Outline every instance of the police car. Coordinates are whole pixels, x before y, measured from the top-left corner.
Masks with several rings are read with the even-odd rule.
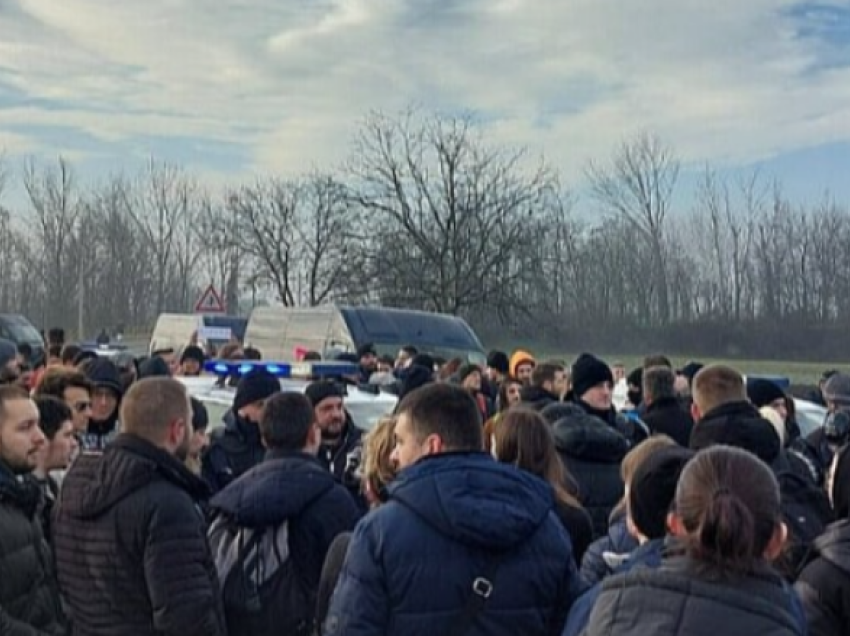
[[[282,391],[295,391],[303,393],[311,382],[308,378],[334,378],[358,374],[357,366],[349,363],[327,362],[303,363],[211,360],[205,363],[204,368],[208,375],[178,378],[187,388],[190,395],[203,403],[208,411],[210,426],[214,428],[223,425],[223,418],[232,405],[236,389],[229,386],[220,386],[220,378],[240,377],[256,369],[264,369],[279,379]],[[399,399],[394,395],[375,389],[345,385],[344,406],[356,426],[365,431],[371,430],[381,418],[392,413]]]

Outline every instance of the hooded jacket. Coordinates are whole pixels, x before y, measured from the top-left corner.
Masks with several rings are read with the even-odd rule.
[[[188,471],[178,459],[136,436],[122,434],[101,454],[82,454],[67,473],[58,503],[54,537],[59,582],[70,609],[74,636],[215,636],[226,634],[217,578],[206,538],[206,524],[197,502],[209,493],[204,483]]]
[[[825,533],[814,542],[814,558],[804,569],[796,582],[795,587],[801,598],[809,624],[809,636],[837,636],[846,633],[850,622],[850,520],[844,519],[829,526]]]
[[[50,553],[42,532],[38,511],[40,495],[38,486],[30,480],[20,481],[0,460],[0,574],[0,634],[11,636],[61,636],[67,632]]]
[[[239,417],[231,410],[224,415],[224,426],[215,428],[210,435],[210,443],[202,456],[202,476],[213,492],[219,492],[233,481],[263,461],[266,451],[263,445],[258,425]]]
[[[108,388],[114,392],[118,400],[114,411],[106,420],[100,421],[90,420],[87,431],[79,437],[81,451],[103,451],[119,433],[119,424],[118,419],[120,408],[120,404],[123,397],[123,384],[121,380],[120,372],[113,362],[107,358],[97,357],[85,363],[85,374],[96,388]]]
[[[726,582],[713,582],[700,575],[688,559],[681,557],[668,560],[657,569],[639,568],[611,577],[604,582],[583,636],[643,636],[647,634],[654,636],[716,636],[720,634],[727,636],[804,636],[805,620],[798,600],[791,589],[783,583],[779,576],[768,572],[739,578]]]
[[[425,457],[406,469],[388,486],[389,501],[365,517],[356,528],[324,628],[325,636],[372,634],[414,636],[450,633],[468,601],[474,580],[487,572],[496,556],[502,554],[496,574],[491,574],[493,593],[468,632],[468,636],[537,635],[549,634],[553,623],[561,626],[568,610],[580,589],[569,538],[553,511],[554,497],[550,486],[535,476],[495,461],[485,453],[454,453]]]
[[[629,442],[622,434],[598,418],[577,410],[572,416],[559,419],[553,426],[556,448],[565,466],[579,487],[579,500],[592,517],[596,539],[607,533],[609,516],[624,494],[624,486],[620,472],[620,464],[629,450]]]
[[[318,461],[315,457],[302,453],[288,453],[274,450],[269,452],[266,461],[244,474],[212,499],[211,505],[212,515],[227,514],[236,526],[255,529],[279,527],[284,521],[290,521],[289,530],[290,549],[299,577],[314,596],[319,582],[323,564],[329,547],[338,534],[352,530],[360,515],[350,495]]]

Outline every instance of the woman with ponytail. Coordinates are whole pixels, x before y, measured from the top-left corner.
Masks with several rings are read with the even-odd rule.
[[[668,528],[675,539],[674,548],[659,569],[638,569],[606,579],[584,635],[652,636],[755,636],[806,636],[806,623],[801,604],[793,591],[769,564],[781,554],[788,531],[782,522],[778,484],[770,468],[751,453],[735,448],[716,446],[699,453],[684,468],[677,487],[673,510],[668,516]]]

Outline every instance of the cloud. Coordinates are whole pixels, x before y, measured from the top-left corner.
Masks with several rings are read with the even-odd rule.
[[[198,170],[238,175],[249,171],[295,173],[319,165],[331,167],[346,156],[355,126],[370,109],[397,112],[412,103],[449,112],[471,110],[479,113],[493,141],[529,146],[544,153],[574,179],[588,158],[605,157],[622,138],[647,129],[660,133],[686,160],[740,163],[850,138],[850,16],[844,2],[797,2],[790,0],[649,0],[629,3],[612,0],[239,0],[157,0],[103,3],[99,0],[19,0],[0,9],[0,130],[9,131],[0,140],[13,154],[22,151],[106,153],[119,163],[157,150]]]

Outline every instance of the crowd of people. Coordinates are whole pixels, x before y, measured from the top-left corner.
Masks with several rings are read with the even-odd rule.
[[[677,370],[665,356],[651,356],[633,373],[585,353],[570,363],[537,360],[529,351],[491,352],[486,367],[438,359],[406,346],[390,361],[368,346],[345,358],[360,369],[357,377],[313,379],[300,391],[282,391],[279,380],[260,367],[233,381],[233,402],[222,423],[210,423],[205,406],[190,396],[180,377],[201,375],[205,354],[198,347],[158,351],[140,363],[52,349],[44,367],[24,379],[19,352],[4,359],[7,343],[0,344],[0,574],[0,635],[18,636],[188,636],[492,634],[562,635],[701,634],[839,635],[850,632],[850,377],[834,373],[820,386],[828,420],[808,437],[801,436],[790,396],[769,380],[748,381],[732,366],[689,364]],[[397,407],[367,433],[355,426],[345,409],[346,382],[375,383],[399,395]],[[617,384],[626,385],[628,406],[613,406]],[[236,346],[229,357],[259,357]]]

